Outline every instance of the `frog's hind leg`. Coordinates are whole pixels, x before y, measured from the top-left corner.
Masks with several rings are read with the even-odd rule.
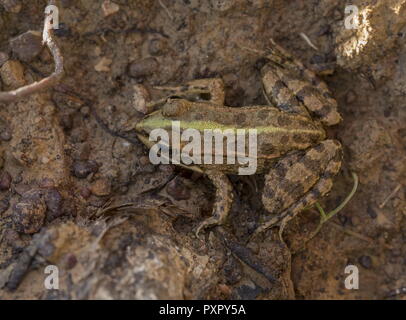
[[[208,78],[206,79],[201,79],[193,80],[188,82],[184,85],[171,87],[172,86],[162,86],[154,87],[155,89],[169,91],[171,96],[176,96],[187,99],[190,98],[193,100],[197,98],[204,98],[204,100],[217,105],[224,105],[225,96],[225,92],[223,80],[219,78]],[[204,96],[207,95],[207,97]]]
[[[196,231],[196,236],[198,237],[200,232],[204,229],[211,226],[223,224],[227,218],[229,212],[231,208],[233,199],[233,188],[231,183],[228,178],[224,173],[218,172],[210,172],[206,172],[208,177],[216,188],[215,203],[214,201],[212,216],[201,223],[198,227]]]
[[[270,171],[266,177],[265,185],[262,200],[264,205],[267,210],[275,215],[258,227],[254,234],[254,236],[273,226],[279,224],[280,226],[279,233],[282,239],[283,229],[289,221],[305,208],[314,204],[319,198],[324,196],[331,190],[333,183],[333,178],[339,171],[341,166],[342,148],[339,142],[335,140],[327,140],[314,147],[307,150],[305,153],[293,154],[279,161]]]
[[[314,72],[306,68],[303,64],[274,42],[272,42],[272,46],[267,53],[266,57],[269,61],[261,70],[265,95],[270,102],[275,105],[283,111],[299,113],[304,115],[308,115],[307,110],[311,112],[313,117],[319,118],[322,123],[326,125],[334,125],[341,121],[341,117],[337,110],[337,103],[332,96],[326,84],[318,78]]]

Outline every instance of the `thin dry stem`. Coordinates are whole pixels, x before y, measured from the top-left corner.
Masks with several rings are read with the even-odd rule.
[[[43,43],[47,45],[54,59],[55,66],[55,70],[50,76],[23,87],[17,89],[12,91],[4,92],[0,92],[0,102],[10,103],[32,94],[49,88],[54,86],[58,83],[62,76],[64,71],[63,68],[63,58],[59,48],[55,42],[53,38],[51,22],[48,15],[45,18],[43,34]]]

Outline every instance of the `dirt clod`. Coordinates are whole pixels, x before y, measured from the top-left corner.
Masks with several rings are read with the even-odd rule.
[[[98,169],[98,166],[96,162],[92,161],[74,161],[72,168],[72,174],[76,177],[82,179],[86,178],[89,174],[94,173],[96,173]]]
[[[44,200],[37,191],[30,191],[23,195],[22,199],[14,206],[12,215],[12,219],[16,229],[19,232],[27,234],[31,234],[35,233],[39,231],[43,225],[45,219],[45,215],[47,208]]]
[[[152,74],[153,73],[158,69],[158,63],[155,58],[150,57],[143,60],[137,61],[132,63],[129,67],[129,75],[134,78],[142,78]]]
[[[111,182],[107,179],[97,179],[91,186],[91,191],[94,195],[99,196],[106,196],[110,194],[111,192]]]
[[[41,53],[43,47],[41,33],[34,31],[28,31],[12,39],[10,42],[11,49],[18,58],[20,60],[24,62],[30,62]]]

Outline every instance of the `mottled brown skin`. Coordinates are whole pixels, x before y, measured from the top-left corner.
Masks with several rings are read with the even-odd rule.
[[[229,127],[237,129],[242,128],[275,128],[276,130],[258,130],[258,173],[267,173],[262,201],[266,209],[272,214],[272,218],[268,219],[256,230],[255,235],[279,223],[281,235],[287,222],[306,207],[313,205],[320,198],[327,194],[332,187],[332,179],[338,172],[341,165],[342,149],[340,143],[334,140],[327,140],[322,125],[334,125],[341,121],[336,102],[332,97],[325,83],[320,80],[309,70],[274,43],[267,57],[268,62],[262,69],[264,95],[272,106],[257,106],[234,108],[224,106],[224,88],[221,79],[206,79],[190,81],[186,86],[162,88],[171,91],[171,96],[181,97],[186,99],[175,99],[161,100],[162,108],[147,116],[135,126],[140,138],[149,148],[152,143],[145,138],[154,128],[162,128],[171,133],[171,120],[181,121],[181,129],[192,128],[200,130]],[[230,210],[233,198],[232,187],[226,174],[237,174],[238,165],[215,165],[195,165],[188,168],[206,173],[216,188],[216,200],[211,217],[201,223],[197,230],[197,235],[203,228],[224,223]],[[198,94],[210,94],[210,100],[205,102],[188,101]]]

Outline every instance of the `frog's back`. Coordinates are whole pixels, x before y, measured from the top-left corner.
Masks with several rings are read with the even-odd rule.
[[[296,114],[283,112],[276,108],[268,106],[230,107],[223,107],[208,105],[201,103],[196,103],[191,106],[191,110],[178,118],[187,127],[188,122],[191,128],[198,128],[199,132],[205,129],[246,129],[246,145],[248,145],[248,134],[250,129],[256,129],[257,135],[257,144],[258,158],[276,158],[292,150],[303,150],[325,139],[325,132],[320,123],[314,121],[309,117]]]

